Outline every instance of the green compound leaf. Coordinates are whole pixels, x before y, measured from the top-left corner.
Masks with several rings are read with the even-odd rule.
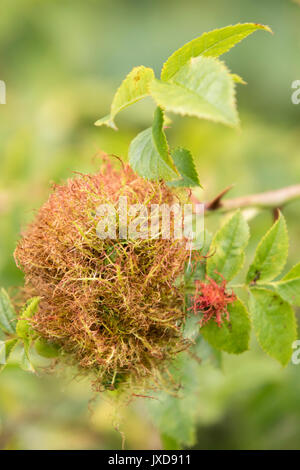
[[[177,169],[182,177],[180,180],[174,181],[168,183],[169,186],[178,187],[190,187],[201,186],[199,180],[191,152],[187,149],[178,147],[173,151],[171,153],[174,162]]]
[[[292,344],[297,339],[297,331],[295,315],[291,306],[281,298],[278,294],[266,289],[258,288],[251,288],[250,299],[250,310],[252,317],[254,329],[259,342],[263,350],[278,361],[284,366],[288,364],[293,351]]]
[[[17,338],[13,338],[4,342],[2,347],[6,348],[5,349],[4,353],[5,357],[5,362],[4,364],[0,363],[0,373],[3,371],[7,364],[7,362],[13,350],[17,344],[18,343],[18,339]],[[0,351],[0,356],[2,356],[1,352]]]
[[[157,108],[154,114],[154,119],[152,127],[143,131],[136,136],[131,143],[129,149],[129,161],[133,170],[145,179],[156,180],[163,179],[169,181],[179,176],[170,157],[168,146],[165,134],[163,130],[164,115],[161,109]]]
[[[97,126],[105,125],[114,129],[117,130],[114,120],[115,116],[122,110],[149,95],[149,85],[154,78],[154,71],[150,68],[140,66],[134,68],[126,77],[118,89],[112,102],[110,114],[99,120],[94,124]]]
[[[232,126],[238,125],[239,121],[236,108],[235,95],[235,85],[234,81],[225,65],[216,59],[207,57],[198,57],[191,59],[173,75],[171,80],[167,82],[160,81],[156,79],[151,83],[150,88],[151,95],[158,105],[167,110],[178,114],[185,115],[194,116],[219,122]]]
[[[35,348],[39,355],[46,358],[54,358],[58,356],[59,354],[59,346],[55,344],[45,340],[44,338],[38,338],[35,342]]]
[[[219,280],[219,273],[229,282],[238,272],[242,267],[244,260],[244,251],[249,239],[249,230],[248,225],[240,211],[237,211],[223,226],[215,235],[210,248],[211,255],[207,260],[207,275],[212,278]]]
[[[272,227],[262,239],[257,247],[254,260],[249,269],[247,276],[247,283],[256,282],[262,282],[270,281],[280,274],[286,262],[288,251],[288,234],[285,220],[282,214]]]
[[[2,288],[0,291],[0,328],[6,333],[10,334],[14,334],[16,329],[16,314],[8,294],[5,289]]]
[[[182,67],[193,57],[203,56],[218,57],[226,52],[249,35],[260,29],[270,32],[272,32],[268,26],[252,23],[246,23],[226,27],[208,32],[193,40],[183,46],[172,54],[168,59],[164,65],[161,74],[161,78],[164,82],[170,80],[178,71]]]
[[[228,305],[228,310],[230,318],[229,323],[225,320],[222,326],[220,328],[214,321],[210,321],[200,329],[200,332],[207,341],[215,348],[219,350],[234,354],[239,354],[249,349],[249,343],[251,327],[249,316],[244,304],[238,299],[233,303]]]

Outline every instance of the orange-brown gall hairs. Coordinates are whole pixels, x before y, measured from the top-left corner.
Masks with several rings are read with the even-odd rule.
[[[215,321],[220,328],[225,318],[228,322],[230,320],[229,313],[227,308],[228,304],[233,302],[237,299],[233,292],[228,292],[226,288],[226,280],[223,279],[219,284],[213,279],[207,276],[205,282],[197,280],[195,283],[195,293],[192,297],[192,305],[189,309],[196,314],[202,314],[202,317],[200,321],[200,326],[204,325],[209,321]]]
[[[59,345],[64,357],[68,358],[82,371],[92,372],[96,379],[96,384],[100,389],[113,388],[122,383],[132,383],[155,376],[156,371],[161,371],[175,355],[187,346],[181,334],[181,325],[184,319],[183,287],[177,280],[183,272],[188,253],[184,240],[164,239],[101,239],[97,236],[95,212],[100,203],[116,205],[120,196],[127,196],[128,204],[171,204],[175,202],[174,193],[163,183],[153,183],[136,176],[128,166],[119,172],[107,163],[102,171],[93,175],[80,175],[59,186],[55,186],[47,202],[41,207],[34,220],[23,235],[15,251],[16,262],[25,273],[25,292],[27,297],[37,295],[41,297],[40,307],[32,320],[32,326],[39,335]]]

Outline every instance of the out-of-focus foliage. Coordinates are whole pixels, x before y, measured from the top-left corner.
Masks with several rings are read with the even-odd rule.
[[[7,105],[0,105],[0,285],[6,287],[22,284],[22,274],[16,268],[12,255],[20,229],[32,218],[33,212],[46,199],[51,181],[58,182],[78,171],[93,171],[99,168],[99,152],[104,151],[126,157],[129,143],[136,134],[150,125],[149,116],[154,109],[150,101],[141,102],[118,116],[119,132],[92,126],[99,116],[107,114],[115,89],[130,70],[137,65],[152,66],[158,75],[161,65],[173,50],[205,31],[239,22],[252,21],[270,25],[275,36],[258,33],[226,55],[226,64],[248,82],[247,86],[238,85],[238,98],[242,124],[240,132],[191,118],[176,118],[171,129],[166,130],[172,146],[187,146],[195,157],[197,168],[204,190],[196,190],[200,199],[208,199],[228,185],[235,183],[231,195],[236,196],[298,183],[300,178],[300,106],[291,104],[291,82],[300,78],[300,7],[294,2],[275,0],[229,0],[225,4],[223,0],[182,2],[178,0],[135,0],[110,2],[106,0],[2,0],[0,20],[0,79],[7,83]],[[153,448],[161,446],[159,435],[145,410],[145,399],[136,399],[129,408],[114,410],[109,400],[103,396],[94,397],[87,382],[71,380],[72,375],[31,375],[19,370],[12,363],[0,376],[0,448],[120,448],[124,432],[127,448]],[[225,354],[221,370],[208,362],[199,367],[197,394],[198,448],[299,448],[300,416],[300,370],[295,364],[283,369],[262,353],[253,338],[253,350],[235,358]],[[299,252],[299,203],[293,203],[284,210],[290,233],[289,267]],[[250,251],[254,249],[263,234],[271,224],[272,215],[266,212],[251,221]],[[213,231],[219,223],[219,216],[212,216],[207,223]],[[18,348],[12,355],[17,358]]]

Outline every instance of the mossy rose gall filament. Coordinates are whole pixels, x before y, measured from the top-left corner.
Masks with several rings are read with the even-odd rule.
[[[181,335],[181,325],[184,319],[183,287],[176,281],[183,272],[185,261],[189,254],[184,240],[165,239],[100,239],[96,232],[96,208],[101,204],[117,204],[120,196],[126,196],[129,204],[172,203],[176,200],[173,192],[163,183],[151,183],[135,175],[129,166],[118,172],[107,163],[102,172],[92,175],[79,175],[60,186],[55,186],[52,193],[22,237],[16,249],[15,256],[18,265],[25,273],[25,296],[41,296],[40,308],[31,321],[32,326],[39,335],[59,345],[63,354],[83,371],[93,372],[98,388],[114,388],[121,383],[132,383],[150,376],[155,377],[157,371],[161,372],[175,355],[187,346]]]

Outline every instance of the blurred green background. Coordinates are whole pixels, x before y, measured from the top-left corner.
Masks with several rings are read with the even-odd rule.
[[[234,182],[231,197],[298,183],[300,179],[300,107],[291,103],[291,83],[300,77],[300,6],[289,0],[187,0],[109,0],[1,0],[0,31],[0,77],[7,85],[7,105],[0,105],[0,285],[7,287],[19,285],[24,280],[14,264],[13,251],[20,232],[49,193],[50,182],[61,182],[75,171],[96,171],[100,164],[96,156],[100,150],[126,157],[129,141],[140,131],[149,125],[154,107],[150,100],[137,104],[132,110],[124,111],[118,119],[119,132],[93,126],[94,121],[107,113],[115,89],[132,67],[141,64],[153,67],[158,75],[164,61],[175,49],[205,31],[235,23],[251,21],[268,24],[274,31],[274,37],[261,31],[250,37],[224,57],[231,70],[239,74],[249,83],[246,87],[238,85],[238,100],[242,124],[238,131],[190,118],[175,119],[167,134],[172,145],[182,144],[193,151],[204,190],[198,194],[204,201]],[[27,375],[11,364],[0,377],[0,448],[27,449],[117,449],[121,447],[121,430],[126,436],[126,447],[130,449],[160,448],[159,434],[145,410],[144,400],[138,400],[116,420],[111,403],[103,396],[94,396],[87,381],[72,380],[72,375]],[[196,449],[300,449],[300,369],[292,364],[284,370],[261,352],[253,339],[253,349],[239,357],[225,355],[221,371],[208,364],[200,370],[197,410],[198,428]],[[284,210],[290,229],[290,266],[299,254],[300,222],[300,204],[295,202]],[[273,220],[267,211],[251,221],[252,237],[249,253]],[[218,220],[211,218],[207,225],[216,226]]]

